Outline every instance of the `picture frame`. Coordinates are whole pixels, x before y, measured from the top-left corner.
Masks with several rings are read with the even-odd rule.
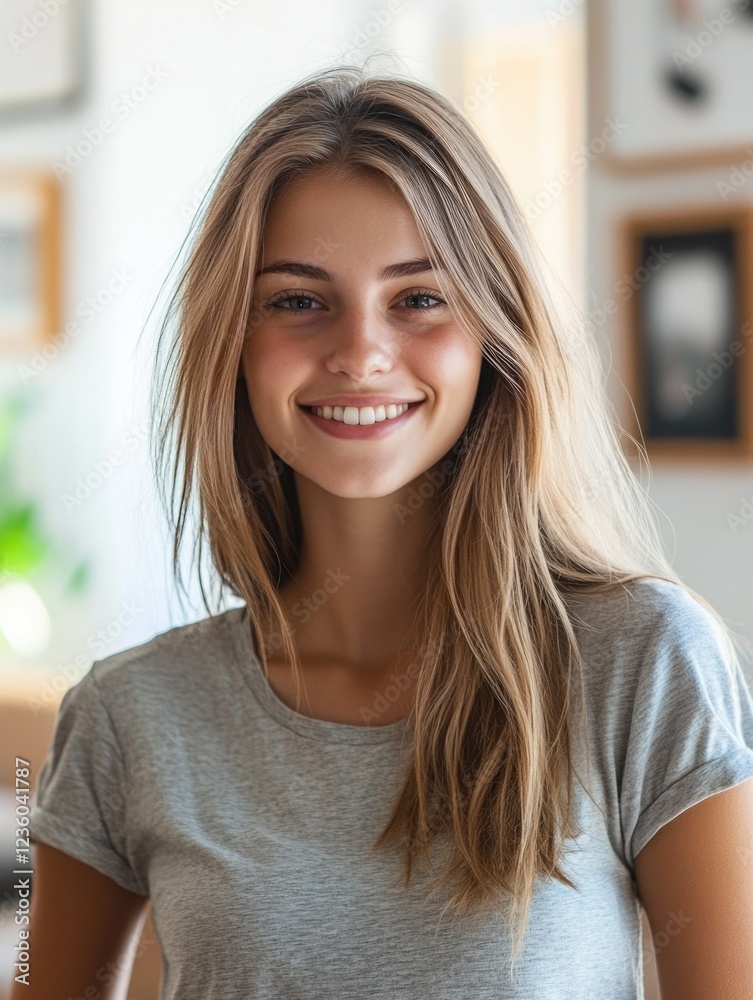
[[[628,391],[634,406],[627,428],[635,439],[642,441],[650,458],[689,461],[751,463],[753,451],[753,211],[744,205],[721,208],[714,206],[633,213],[621,219],[618,239],[622,249],[623,273],[614,286],[625,302],[624,333]]]
[[[56,336],[61,324],[61,184],[51,172],[28,170],[0,171],[0,356],[26,355],[43,346]]]
[[[599,160],[613,172],[635,172],[734,164],[753,159],[753,104],[744,98],[753,86],[753,3],[749,0],[635,0],[634,4],[614,0],[590,0],[588,29],[591,88],[589,128],[594,136],[610,121],[615,136]]]
[[[4,38],[5,56],[0,62],[0,124],[23,121],[75,111],[83,102],[89,86],[90,60],[88,0],[69,0],[65,3],[39,4],[38,0],[5,0],[0,7],[0,34]]]

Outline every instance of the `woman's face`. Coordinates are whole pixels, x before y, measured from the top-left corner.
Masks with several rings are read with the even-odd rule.
[[[360,173],[346,179],[321,168],[290,181],[270,205],[264,238],[263,257],[256,279],[252,321],[242,353],[242,366],[254,419],[268,446],[298,473],[334,495],[353,498],[386,496],[413,482],[446,455],[462,434],[470,415],[478,385],[482,360],[481,349],[459,328],[441,291],[441,276],[429,268],[426,252],[407,202],[378,175]],[[387,419],[396,410],[378,408],[387,403],[410,403],[410,408],[396,419]],[[317,415],[309,409],[314,402],[331,407]]]

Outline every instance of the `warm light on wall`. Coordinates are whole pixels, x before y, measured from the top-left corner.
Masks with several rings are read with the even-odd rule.
[[[537,243],[577,304],[584,305],[584,256],[585,178],[590,161],[600,153],[585,140],[584,43],[581,19],[574,18],[554,29],[541,20],[529,26],[516,26],[469,36],[465,57],[464,92],[468,95],[463,106],[495,156],[529,222]]]
[[[31,658],[43,652],[49,644],[51,633],[51,619],[42,599],[32,585],[22,579],[10,579],[0,585],[0,630],[14,653],[25,658]]]

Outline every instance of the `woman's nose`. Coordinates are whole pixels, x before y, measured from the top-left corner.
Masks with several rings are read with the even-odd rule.
[[[326,339],[327,363],[329,370],[346,372],[355,379],[367,377],[375,373],[390,371],[399,350],[399,337],[384,318],[374,311],[361,307],[343,312],[333,324]]]

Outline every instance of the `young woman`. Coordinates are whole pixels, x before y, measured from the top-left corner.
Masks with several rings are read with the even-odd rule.
[[[552,293],[523,218],[500,171],[459,109],[426,85],[339,66],[305,80],[265,108],[234,148],[204,212],[168,316],[177,335],[158,351],[156,459],[172,488],[176,561],[195,501],[199,560],[207,543],[218,579],[243,603],[228,610],[210,616],[100,660],[64,697],[31,822],[36,852],[31,986],[12,997],[114,996],[117,964],[150,897],[162,954],[164,999],[358,997],[625,999],[642,997],[640,903],[650,918],[664,1000],[742,1000],[753,980],[753,706],[730,630],[706,601],[679,581],[662,551],[648,501],[624,457],[604,391],[598,351],[586,324]]]

